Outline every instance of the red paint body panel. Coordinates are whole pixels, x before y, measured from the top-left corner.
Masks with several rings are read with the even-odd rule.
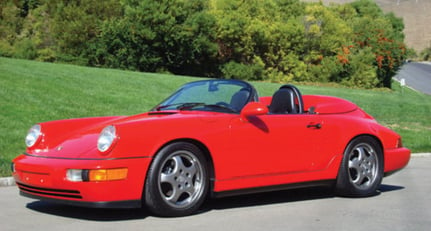
[[[358,136],[365,135],[375,137],[382,146],[384,157],[384,171],[388,173],[398,170],[407,165],[410,157],[410,150],[399,146],[400,136],[391,130],[380,125],[371,117],[351,102],[334,97],[305,95],[303,99],[306,113],[313,106],[316,113],[268,115],[266,106],[270,105],[271,97],[259,97],[260,104],[252,101],[243,114],[198,110],[156,110],[148,113],[127,117],[106,117],[64,120],[41,123],[43,135],[35,146],[27,149],[25,154],[19,156],[13,161],[15,170],[13,174],[22,191],[31,188],[27,193],[43,198],[84,202],[109,202],[135,200],[141,200],[147,172],[153,158],[162,147],[171,142],[185,140],[198,144],[208,155],[213,171],[213,192],[219,192],[323,180],[336,180],[345,148],[351,140]],[[127,178],[123,180],[100,182],[71,182],[66,179],[66,169],[109,169],[112,168],[128,168]],[[96,145],[98,137],[103,128],[114,124],[118,135],[110,152],[106,153],[99,152]],[[53,194],[49,191],[78,191],[79,198],[70,198]],[[247,113],[256,113],[256,117]],[[209,95],[215,89],[210,89]]]
[[[52,190],[76,190],[81,198],[70,198],[63,196],[48,196],[52,198],[64,200],[72,200],[90,202],[122,201],[129,200],[140,200],[142,194],[143,184],[145,177],[145,172],[141,170],[147,168],[151,160],[150,158],[123,159],[119,160],[87,160],[49,159],[24,155],[20,155],[15,161],[15,170],[14,177],[17,183],[44,189],[34,190],[34,194],[42,196],[46,193],[62,194]],[[103,182],[71,182],[66,180],[66,173],[67,169],[93,169],[118,168],[121,167],[127,167],[129,172],[126,180]]]
[[[406,148],[396,148],[398,149],[393,149],[385,150],[385,157],[384,161],[385,165],[384,170],[385,173],[391,173],[400,170],[405,167],[408,163],[410,159],[410,152],[411,151]]]

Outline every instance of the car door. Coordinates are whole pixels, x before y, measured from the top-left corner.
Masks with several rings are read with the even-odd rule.
[[[246,119],[234,119],[231,124],[230,147],[232,155],[230,157],[231,172],[230,175],[234,177],[269,177],[273,176],[280,177],[287,177],[291,174],[300,173],[310,171],[316,171],[326,167],[331,158],[330,147],[329,148],[332,132],[330,126],[326,126],[325,122],[319,115],[301,114],[284,114],[280,115],[272,114],[252,117]]]

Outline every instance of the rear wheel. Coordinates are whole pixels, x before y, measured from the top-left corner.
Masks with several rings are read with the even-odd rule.
[[[201,150],[192,144],[184,142],[180,142],[170,144],[163,148],[156,156],[148,171],[146,180],[144,200],[146,205],[154,214],[162,216],[183,216],[188,215],[196,211],[204,201],[208,191],[209,185],[208,180],[207,161]]]
[[[349,143],[345,150],[343,159],[339,171],[336,186],[337,193],[342,196],[356,196],[360,197],[369,196],[376,194],[377,190],[381,183],[383,176],[383,155],[382,150],[378,142],[374,138],[367,136],[362,136],[354,139]]]

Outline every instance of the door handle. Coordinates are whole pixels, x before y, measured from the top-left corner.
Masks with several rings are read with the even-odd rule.
[[[322,124],[320,123],[315,123],[317,124],[313,123],[311,123],[307,125],[307,128],[311,128],[320,129],[322,128]]]

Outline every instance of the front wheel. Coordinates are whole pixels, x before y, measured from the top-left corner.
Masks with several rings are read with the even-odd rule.
[[[208,178],[207,163],[206,159],[201,150],[192,144],[184,142],[179,142],[170,144],[163,148],[156,156],[148,171],[145,186],[144,200],[146,205],[154,214],[162,216],[183,216],[188,215],[196,211],[204,201],[208,191],[209,185]]]
[[[373,137],[363,136],[354,139],[349,143],[345,150],[343,159],[340,166],[336,186],[336,192],[342,196],[356,196],[361,197],[370,196],[376,194],[377,189],[380,185],[383,177],[383,155],[382,150],[378,142]]]

